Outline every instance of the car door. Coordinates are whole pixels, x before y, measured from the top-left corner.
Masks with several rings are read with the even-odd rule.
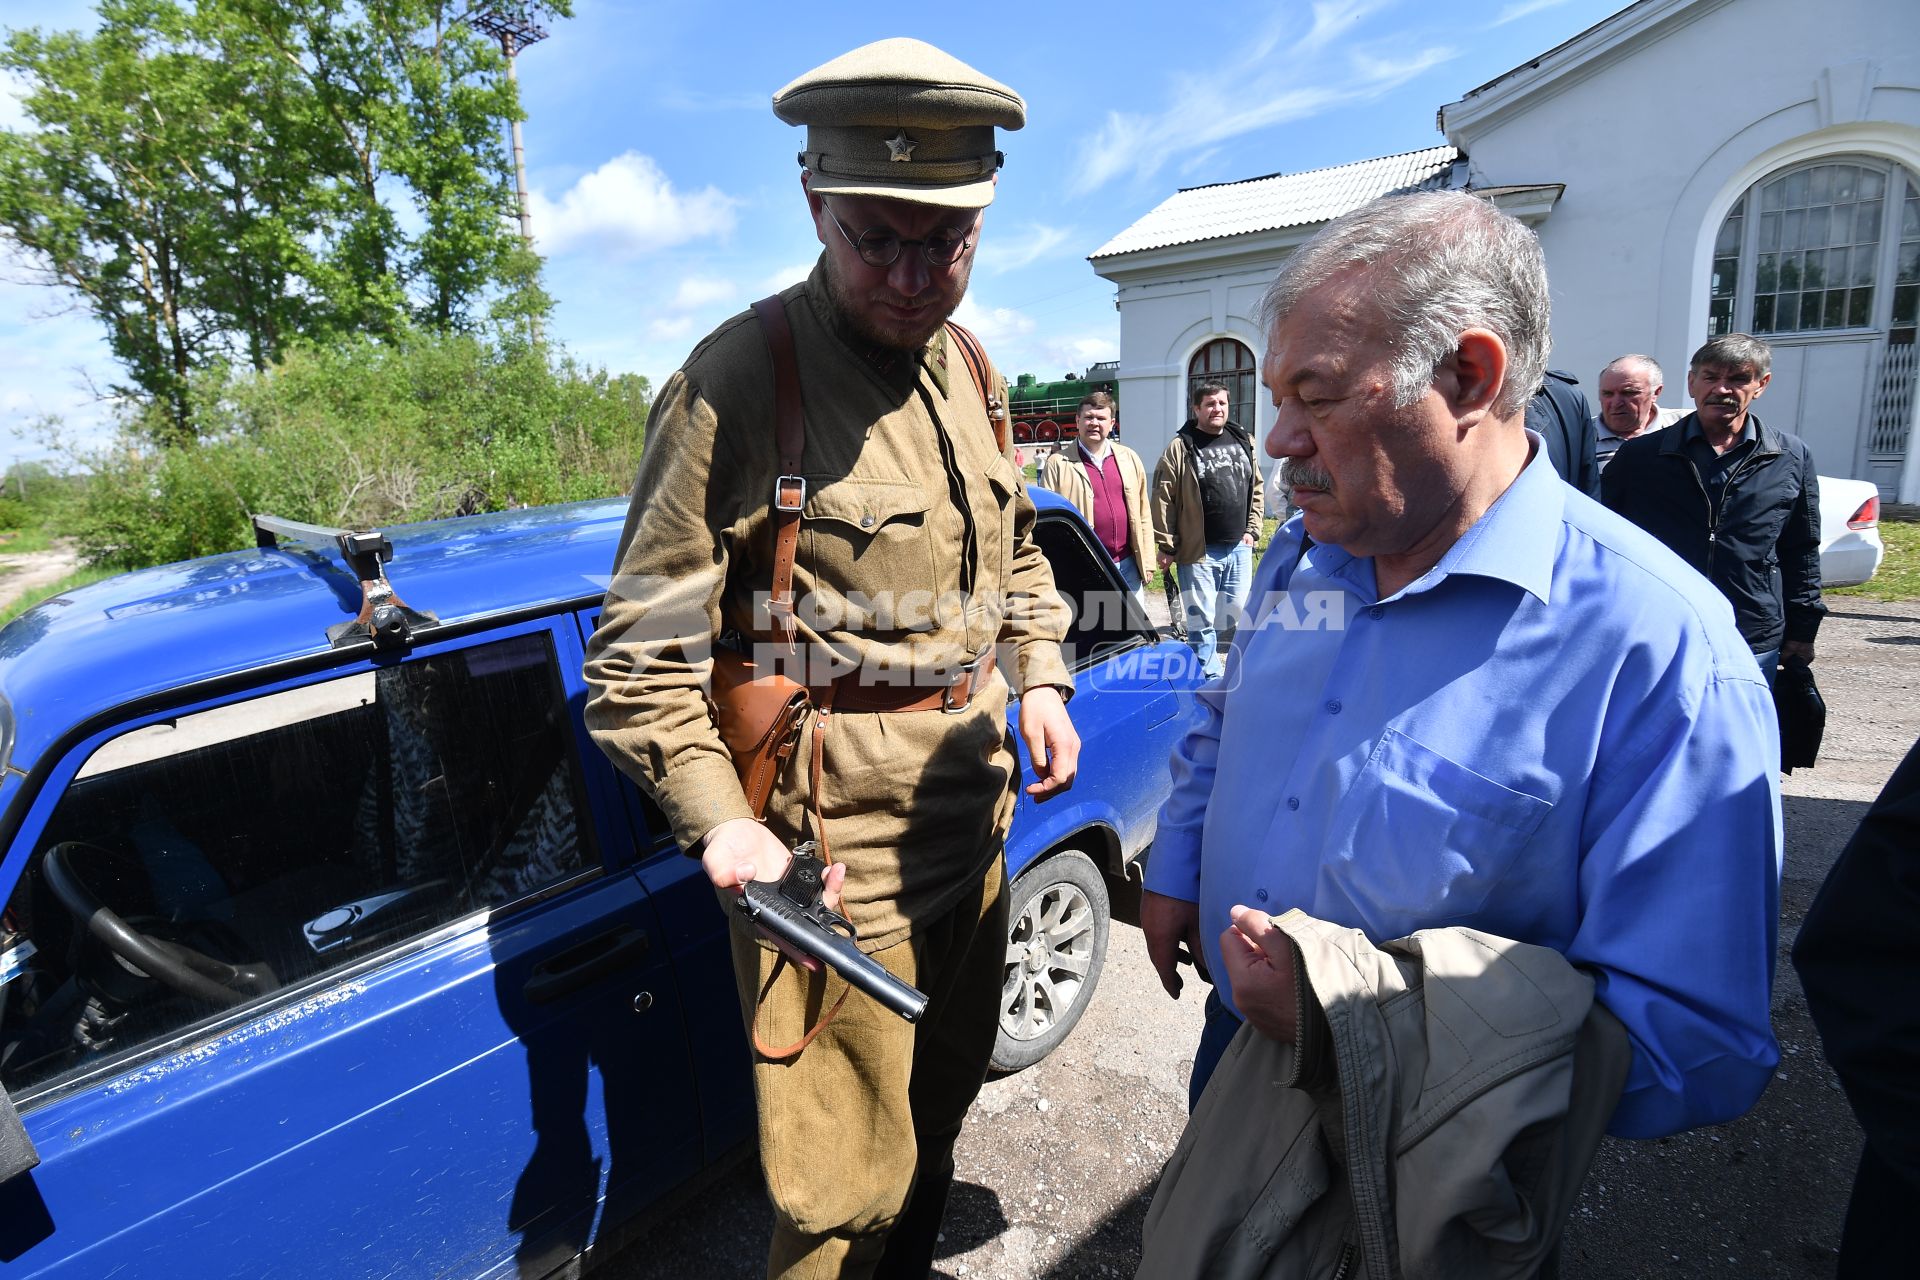
[[[595,750],[588,774],[603,778],[617,806],[626,816],[632,833],[630,845],[614,853],[616,861],[630,862],[630,873],[640,881],[659,910],[681,1004],[701,1124],[704,1160],[715,1163],[753,1138],[754,1098],[748,1050],[735,983],[726,915],[698,859],[687,855],[674,840],[663,813],[636,785]],[[583,645],[599,624],[598,608],[576,614]]]
[[[580,637],[566,616],[528,622],[195,705],[132,717],[77,744],[53,770],[0,867],[13,971],[0,994],[0,1084],[18,1106],[41,1163],[8,1186],[9,1201],[35,1209],[0,1221],[0,1255],[7,1275],[539,1275],[577,1251],[597,1227],[684,1179],[701,1161],[700,1128],[668,942],[642,878],[606,868],[600,852],[630,838],[596,808],[578,720]]]
[[[1129,857],[1150,842],[1159,805],[1165,794],[1167,756],[1181,724],[1180,707],[1198,683],[1198,669],[1187,646],[1158,636],[1082,520],[1058,506],[1039,512],[1034,533],[1073,617],[1063,650],[1077,683],[1070,710],[1082,746],[1081,769],[1074,790],[1044,806],[1036,806],[1022,793],[1008,852],[1010,873],[1018,874],[1028,860],[1078,828],[1095,824],[1113,827]],[[1031,767],[1021,743],[1021,768],[1030,778]]]

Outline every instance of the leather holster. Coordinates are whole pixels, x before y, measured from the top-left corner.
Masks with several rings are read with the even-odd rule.
[[[777,780],[796,745],[813,705],[808,688],[787,676],[759,667],[745,655],[724,646],[714,649],[711,696],[718,733],[730,753],[754,818],[762,818]]]

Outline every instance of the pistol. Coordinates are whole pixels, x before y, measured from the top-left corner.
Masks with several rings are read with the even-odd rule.
[[[748,920],[801,951],[828,964],[848,982],[909,1022],[917,1022],[927,1004],[928,996],[893,975],[855,946],[857,934],[851,923],[822,903],[826,863],[818,856],[816,843],[807,840],[795,848],[786,875],[777,883],[749,881],[735,904]]]

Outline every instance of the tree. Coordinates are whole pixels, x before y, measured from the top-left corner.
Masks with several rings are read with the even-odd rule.
[[[544,308],[534,264],[511,227],[512,190],[503,132],[520,108],[496,47],[459,22],[443,0],[101,0],[96,34],[12,32],[0,60],[30,86],[23,105],[37,128],[0,132],[0,227],[46,283],[73,291],[102,324],[127,380],[112,390],[159,406],[170,439],[194,434],[193,372],[226,362],[265,370],[295,342],[392,333],[410,320],[441,330],[470,330],[515,291],[531,291],[508,311]],[[570,0],[542,0],[522,7],[540,16],[569,16]]]

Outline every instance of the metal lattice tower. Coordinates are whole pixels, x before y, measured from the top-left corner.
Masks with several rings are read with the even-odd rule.
[[[531,19],[524,4],[495,2],[483,5],[469,15],[468,20],[474,28],[498,40],[507,63],[507,76],[517,91],[516,59],[519,51],[547,37],[549,32]],[[524,158],[524,149],[520,123],[517,118],[511,124],[511,139],[520,227],[523,243],[531,250],[533,243]]]

